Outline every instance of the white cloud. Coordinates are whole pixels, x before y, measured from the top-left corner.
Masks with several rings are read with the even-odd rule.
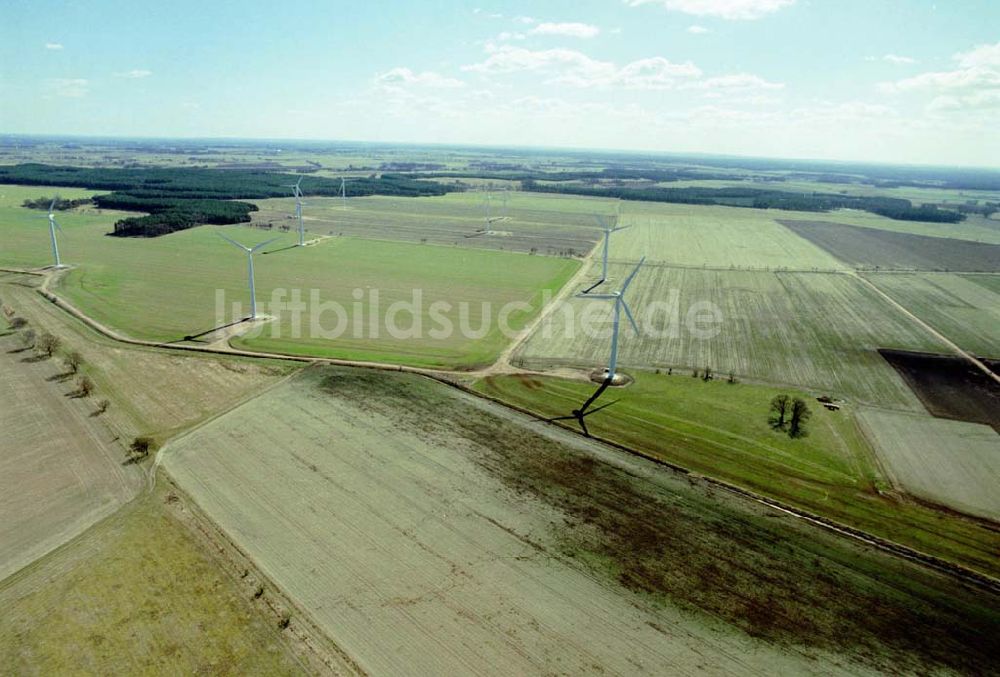
[[[753,74],[743,73],[711,77],[695,83],[684,84],[682,88],[710,90],[719,92],[724,91],[749,91],[778,90],[784,88],[784,84],[771,82]]]
[[[134,69],[124,72],[115,73],[116,77],[131,79],[139,79],[148,77],[153,74],[151,71],[143,69]]]
[[[524,33],[518,32],[502,31],[495,39],[496,42],[517,41],[523,40],[527,37]]]
[[[527,16],[518,16],[514,18],[514,22],[519,23],[525,25],[530,25],[535,23],[537,21],[533,17]]]
[[[48,42],[43,46],[48,50],[61,50],[65,47],[60,43]]]
[[[704,34],[709,32],[709,29],[699,25],[691,25],[686,30],[687,32],[693,34]]]
[[[51,95],[69,98],[79,98],[87,95],[89,91],[89,80],[82,78],[54,78],[46,81],[46,88]]]
[[[384,73],[376,74],[375,81],[377,86],[396,87],[410,85],[438,89],[452,89],[464,87],[465,83],[460,80],[443,76],[437,73],[428,71],[417,73],[406,67],[396,67]]]
[[[581,38],[586,39],[595,37],[600,33],[600,29],[596,26],[577,22],[564,22],[558,23],[546,22],[536,25],[529,33],[532,35],[554,35]]]
[[[928,94],[934,97],[928,105],[928,109],[935,112],[991,108],[1000,105],[1000,42],[992,45],[981,45],[969,51],[955,54],[953,58],[958,67],[948,71],[931,71],[897,81],[880,83],[879,87],[884,92],[896,94],[907,93]]]
[[[917,63],[915,59],[910,57],[893,54],[892,53],[883,55],[882,60],[887,62],[899,65],[904,65]]]
[[[797,0],[625,0],[626,4],[633,7],[652,3],[659,4],[671,11],[676,11],[697,16],[712,16],[730,20],[754,20],[794,4]]]
[[[992,45],[980,45],[968,52],[956,54],[954,58],[962,68],[989,67],[993,67],[1000,68],[1000,42]]]
[[[674,63],[662,57],[655,57],[637,60],[618,67],[615,63],[596,60],[578,51],[567,49],[532,50],[508,45],[494,48],[485,61],[462,67],[466,71],[493,74],[504,74],[520,72],[542,72],[551,74],[550,82],[583,88],[616,86],[631,89],[668,89],[674,87],[678,82],[701,76],[701,71],[692,62]]]

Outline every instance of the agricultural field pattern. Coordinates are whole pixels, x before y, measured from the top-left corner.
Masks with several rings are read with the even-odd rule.
[[[469,148],[286,144],[116,142],[5,144],[0,136],[0,166],[13,183],[0,185],[0,486],[0,664],[17,674],[108,673],[309,674],[989,674],[998,663],[1000,553],[1000,224],[990,206],[1000,193],[959,174],[911,180],[907,171],[754,162]],[[616,381],[607,375],[618,298],[628,303],[616,339]],[[787,422],[793,404],[805,410],[802,431]],[[605,225],[621,227],[608,236],[607,280],[602,280]],[[794,194],[788,209],[759,195]],[[251,261],[225,238],[258,250]],[[596,391],[601,397],[589,413],[578,409]],[[259,315],[250,318],[250,274]],[[41,185],[53,173],[72,186]],[[853,208],[816,206],[822,196]],[[53,236],[65,266],[53,267]]]

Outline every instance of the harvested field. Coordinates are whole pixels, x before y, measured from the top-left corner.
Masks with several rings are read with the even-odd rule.
[[[193,353],[173,353],[155,349],[124,345],[106,338],[44,299],[36,290],[40,277],[0,274],[0,298],[19,315],[27,319],[37,332],[47,331],[61,338],[65,349],[78,351],[84,359],[84,370],[96,384],[95,399],[108,398],[112,404],[100,420],[122,440],[129,440],[138,435],[150,435],[161,441],[234,404],[300,368],[300,364],[274,360],[266,363],[235,357],[202,355]]]
[[[165,468],[193,498],[354,661],[369,673],[650,673],[703,671],[732,673],[823,673],[950,668],[974,672],[996,664],[997,650],[987,639],[1000,628],[996,601],[900,560],[878,554],[736,497],[718,494],[696,480],[614,452],[425,379],[406,374],[316,368],[174,442],[164,452]]]
[[[839,259],[855,267],[928,271],[1000,272],[1000,245],[966,240],[902,233],[820,221],[780,219],[778,221],[799,235],[829,252]]]
[[[74,382],[60,377],[65,370],[57,358],[41,360],[23,348],[17,337],[5,332],[0,339],[0,432],[0,516],[0,580],[76,536],[135,496],[143,485],[143,474],[135,467],[122,467],[123,450],[109,430],[91,414],[94,405],[86,399],[73,397]]]
[[[911,387],[931,414],[943,418],[989,425],[1000,433],[1000,386],[981,371],[962,358],[950,355],[931,354],[892,350],[881,350],[882,357],[895,368]],[[988,364],[992,369],[996,370],[996,364]]]
[[[307,197],[303,213],[304,227],[313,235],[328,235],[425,243],[429,244],[525,252],[536,251],[540,254],[555,255],[572,252],[579,254],[589,251],[602,234],[591,214],[610,212],[614,201],[596,198],[534,194],[510,191],[505,211],[501,192],[495,192],[491,201],[492,236],[479,233],[486,226],[482,192],[454,193],[439,197],[416,198],[399,198],[380,196],[350,198],[345,209],[340,199]],[[252,225],[297,226],[294,216],[294,199],[255,200],[260,210],[252,215]]]
[[[962,275],[943,273],[900,273],[876,274],[868,273],[865,277],[902,305],[968,352],[981,357],[1000,357],[1000,283],[1000,275]]]
[[[30,675],[90,674],[95,675],[126,674],[298,675],[307,674],[285,643],[273,620],[256,608],[249,582],[230,579],[176,517],[177,506],[164,491],[156,490],[103,521],[61,549],[0,583],[0,663],[5,674]]]
[[[623,365],[637,367],[703,369],[710,366],[718,375],[733,372],[738,376],[775,384],[793,384],[837,397],[921,411],[921,405],[900,377],[886,366],[876,350],[883,347],[944,352],[947,348],[862,282],[846,274],[780,273],[678,269],[647,265],[629,290],[629,301],[643,334],[638,339],[623,327],[620,359]],[[607,363],[608,341],[599,331],[608,329],[612,305],[575,297],[547,318],[520,349],[517,357],[527,366],[571,365],[590,367]],[[692,330],[687,315],[698,310],[698,303],[712,303],[721,313],[718,325],[693,325],[710,329],[705,337]],[[621,280],[632,266],[614,265],[609,270],[611,278]],[[596,332],[584,331],[583,320],[590,312]],[[567,312],[577,320],[566,322]]]
[[[861,412],[859,418],[896,484],[915,496],[959,511],[1000,521],[1000,445],[1000,435],[989,426],[935,418],[924,415],[869,409]]]

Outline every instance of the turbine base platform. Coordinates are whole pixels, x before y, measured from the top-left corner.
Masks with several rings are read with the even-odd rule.
[[[613,387],[624,387],[630,385],[634,380],[634,378],[626,374],[617,371],[610,385]],[[607,369],[599,369],[590,373],[589,377],[592,382],[597,383],[603,383],[607,376]]]

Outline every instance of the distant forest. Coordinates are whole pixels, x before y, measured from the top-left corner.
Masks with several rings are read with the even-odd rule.
[[[102,208],[148,212],[148,215],[126,218],[116,222],[112,236],[153,237],[203,224],[226,224],[247,222],[257,207],[239,199],[261,199],[291,196],[290,185],[302,178],[301,189],[307,195],[338,196],[342,193],[340,180],[273,172],[183,168],[86,168],[29,164],[0,167],[0,183],[27,185],[55,185],[114,191],[93,198],[93,203]],[[386,195],[414,197],[445,194],[449,189],[441,184],[397,175],[383,174],[379,177],[353,178],[346,180],[345,188],[347,196]]]
[[[663,187],[646,187],[634,188],[613,186],[601,187],[582,185],[566,185],[540,184],[533,180],[522,181],[522,189],[528,191],[618,198],[628,200],[707,205],[715,205],[816,212],[823,212],[843,208],[863,210],[893,219],[919,221],[956,223],[965,219],[965,215],[956,211],[941,209],[933,205],[914,206],[908,199],[883,197],[862,197],[828,193],[798,193],[751,187],[706,188],[700,187],[667,188]]]

